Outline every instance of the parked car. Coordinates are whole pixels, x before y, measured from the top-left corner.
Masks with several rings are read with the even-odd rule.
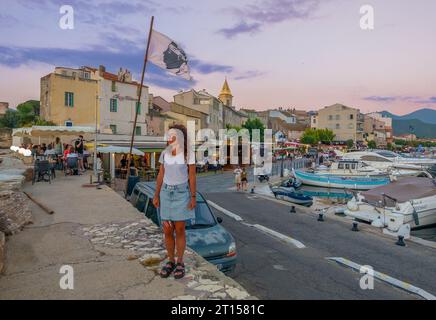
[[[195,219],[186,221],[186,232],[187,246],[192,249],[208,261],[217,266],[218,270],[226,273],[233,271],[236,265],[237,257],[235,240],[231,234],[221,225],[222,217],[215,217],[201,193],[197,192],[197,197],[196,214]],[[143,182],[139,182],[135,187],[130,198],[130,203],[147,217],[151,219],[156,225],[161,226],[160,211],[154,207],[152,200],[155,192],[155,188],[154,184]]]

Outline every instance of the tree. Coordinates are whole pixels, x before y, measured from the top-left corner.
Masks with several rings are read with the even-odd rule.
[[[377,147],[376,142],[373,140],[369,141],[368,142],[368,148],[371,149],[376,149]]]
[[[351,139],[350,139],[346,141],[347,147],[349,149],[351,149],[354,145],[354,141]]]
[[[301,142],[305,144],[316,145],[320,142],[330,143],[334,140],[335,135],[332,130],[328,129],[323,129],[307,128],[304,132],[300,140]]]
[[[393,149],[394,151],[394,147],[392,143],[387,143],[387,149],[392,151]]]
[[[311,128],[307,128],[302,135],[300,139],[301,142],[305,144],[314,145],[318,144],[319,140],[319,136],[317,130],[318,129]]]
[[[17,108],[18,115],[19,121],[18,125],[21,127],[27,127],[33,125],[35,121],[37,121],[38,115],[39,117],[40,102],[38,101],[33,100],[29,100],[25,102],[18,105]]]
[[[48,126],[56,125],[55,123],[41,119],[39,116],[40,102],[35,100],[29,100],[25,102],[18,105],[16,110],[11,109],[7,110],[5,116],[0,119],[0,127],[16,128],[19,127],[29,127],[33,125]]]
[[[244,128],[248,130],[250,134],[250,140],[252,140],[252,130],[254,129],[258,129],[260,132],[260,139],[262,143],[264,140],[264,133],[265,127],[261,120],[257,118],[251,118],[253,119],[248,119],[242,126],[242,128]]]
[[[330,144],[333,140],[335,136],[335,135],[332,130],[325,128],[327,129],[317,129],[318,140],[322,142]]]
[[[3,117],[0,118],[0,128],[15,128],[17,127],[19,122],[19,118],[18,114],[16,110],[8,109]]]

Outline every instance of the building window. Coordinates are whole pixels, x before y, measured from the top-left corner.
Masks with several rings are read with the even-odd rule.
[[[110,128],[113,134],[116,134],[117,132],[117,126],[115,125],[110,125]]]
[[[65,126],[70,127],[74,126],[73,125],[73,122],[71,120],[67,120],[66,122],[65,120]]]
[[[329,120],[333,120],[333,115],[329,115]]]
[[[337,123],[336,125],[336,129],[340,129],[340,124]]]
[[[141,127],[140,126],[136,126],[135,131],[135,135],[140,136],[141,134]]]
[[[353,120],[354,119],[354,115],[352,114],[350,114],[350,118],[348,119]]]
[[[111,88],[112,92],[116,92],[116,88],[117,90],[116,85],[116,81],[112,81],[112,83]]]
[[[117,99],[110,99],[110,112],[117,112]]]
[[[70,92],[65,92],[64,99],[65,97],[65,106],[69,107],[73,107],[74,105],[74,93]]]
[[[141,114],[141,103],[140,102],[136,102],[136,110],[137,114]]]
[[[86,79],[90,79],[90,73],[88,72],[84,72],[84,78]]]

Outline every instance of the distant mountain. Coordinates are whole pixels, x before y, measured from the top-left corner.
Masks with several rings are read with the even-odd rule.
[[[401,116],[395,115],[387,111],[380,112],[384,115],[390,117],[393,119],[403,120],[407,120],[416,119],[426,123],[435,124],[436,124],[436,110],[427,108],[423,108],[425,109],[420,109],[408,114]]]
[[[401,120],[397,119],[393,119],[393,131],[394,135],[399,135],[413,133],[419,138],[436,138],[436,124],[425,123],[420,120],[416,119],[407,119]],[[410,130],[412,126],[413,130]]]
[[[436,138],[436,110],[424,108],[402,116],[395,115],[387,111],[380,112],[385,116],[393,118],[393,131],[394,135],[399,135],[413,133],[420,138]]]

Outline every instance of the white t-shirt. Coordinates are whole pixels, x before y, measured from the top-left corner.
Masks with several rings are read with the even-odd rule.
[[[166,150],[162,152],[162,153],[159,159],[160,163],[164,164],[164,168],[165,170],[164,175],[163,182],[168,185],[177,185],[182,184],[188,182],[189,178],[188,169],[183,152],[178,153],[176,156],[173,156],[171,152]],[[195,164],[195,159],[188,158],[188,164]]]
[[[46,149],[46,151],[44,153],[45,156],[51,155],[55,155],[56,153],[57,152],[53,149],[49,150],[50,149]]]

